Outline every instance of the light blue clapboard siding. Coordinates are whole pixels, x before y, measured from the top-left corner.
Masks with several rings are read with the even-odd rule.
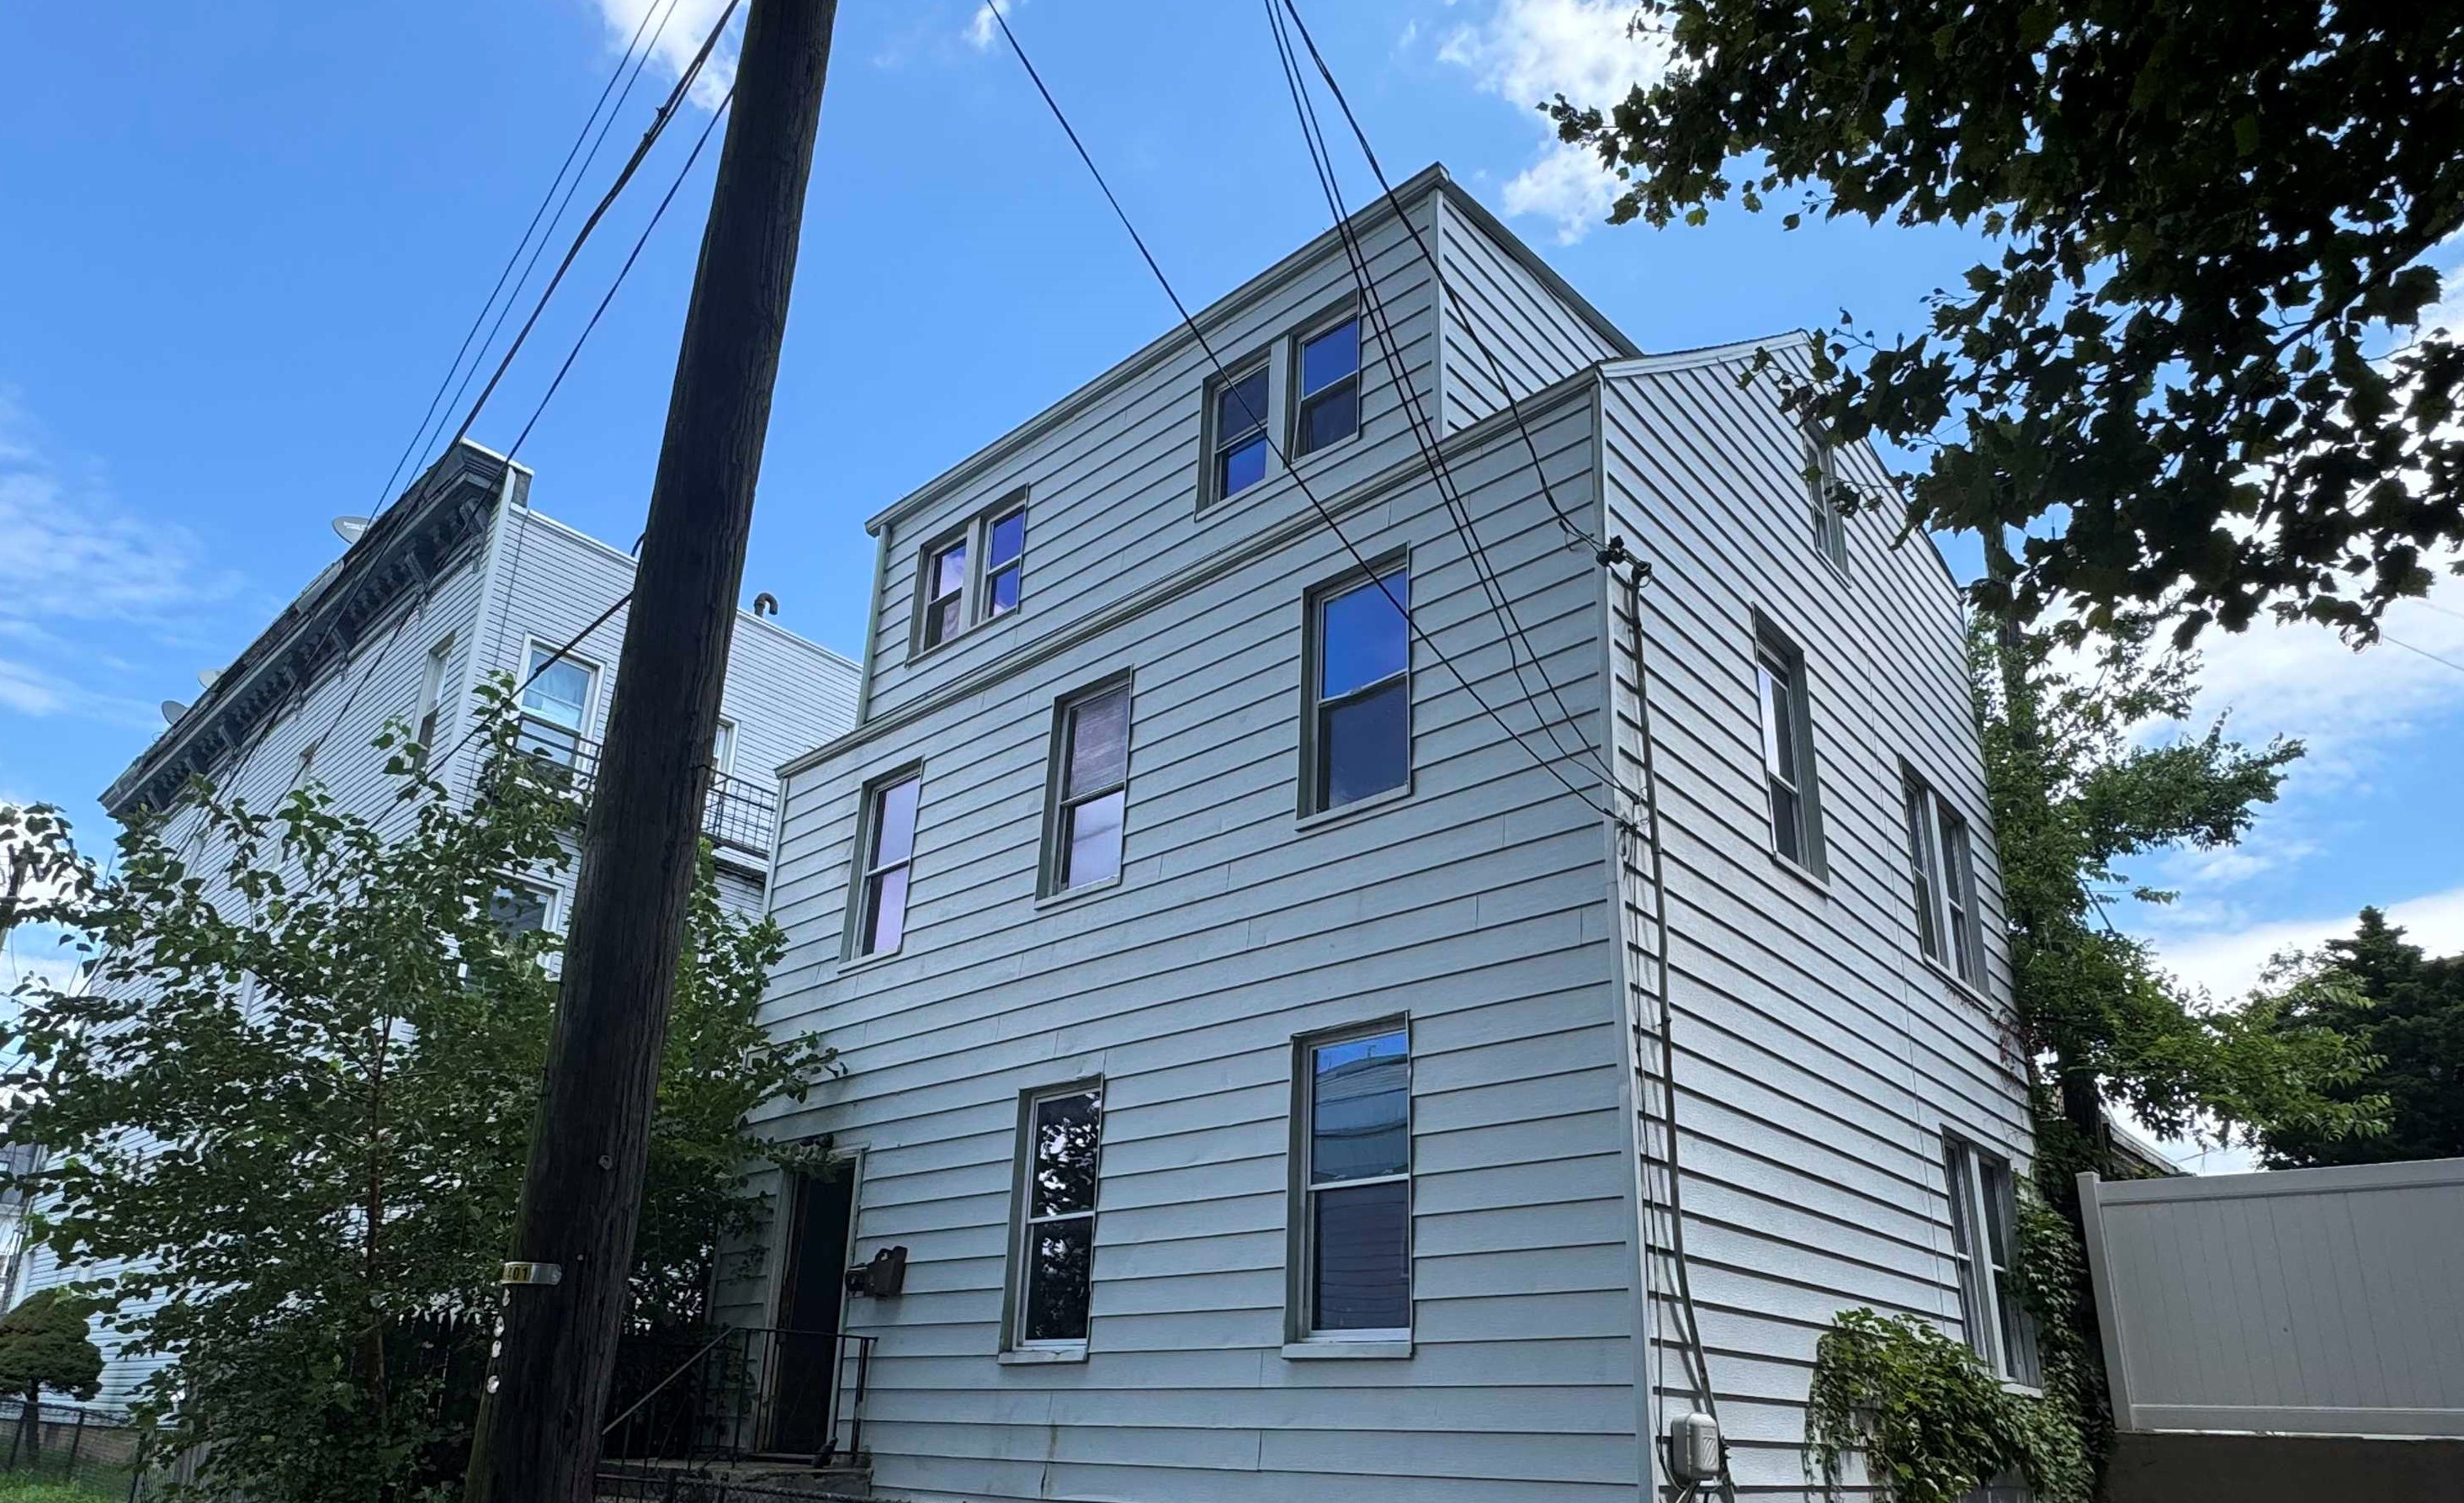
[[[875,688],[873,730],[789,777],[788,834],[773,901],[792,945],[770,1004],[779,1027],[812,1027],[847,1054],[847,1080],[769,1125],[784,1135],[825,1131],[865,1154],[855,1255],[896,1241],[913,1256],[907,1295],[851,1306],[853,1328],[882,1336],[866,1431],[883,1489],[913,1495],[1283,1498],[1313,1480],[1357,1497],[1632,1497],[1636,1481],[1630,1159],[1600,818],[1504,737],[1430,650],[1415,652],[1415,796],[1307,830],[1295,819],[1302,595],[1353,562],[1321,525],[1272,536],[1232,515],[1159,540],[1190,581],[1129,618],[921,708]],[[1414,1021],[1416,1355],[1407,1361],[1287,1361],[1284,1343],[1291,1052],[1295,1034],[1404,1011]],[[997,1365],[1019,1092],[1100,1072],[1108,1090],[1090,1359],[1082,1366]],[[1562,548],[1510,428],[1470,432],[1450,460],[1486,552],[1571,710],[1568,744],[1600,736],[1595,611],[1588,561]],[[1416,623],[1520,729],[1531,726],[1501,629],[1393,407],[1373,403],[1357,463],[1388,471],[1388,488],[1342,520],[1364,555],[1410,548]],[[1038,906],[1035,887],[1053,698],[1122,667],[1135,672],[1125,883],[1103,895]],[[898,958],[848,966],[839,959],[857,790],[868,776],[920,758],[925,775],[908,938]],[[1533,420],[1554,483],[1591,495],[1591,405],[1566,399]],[[1059,599],[1051,633],[1159,577],[1129,564],[1086,605],[1030,573],[1028,601]]]
[[[1815,1340],[1848,1305],[1956,1320],[1938,1138],[1943,1123],[2027,1156],[2000,946],[1974,995],[1935,975],[1917,956],[1899,801],[1903,759],[1969,818],[1989,923],[1999,909],[1954,586],[1923,541],[1894,547],[1881,516],[1855,519],[1846,581],[1815,555],[1799,445],[1765,386],[1740,390],[1741,350],[1647,360],[1436,171],[1397,194],[1443,273],[1381,205],[1357,222],[1513,621],[1510,632],[1453,529],[1373,350],[1367,433],[1308,475],[1362,555],[1410,548],[1416,623],[1413,797],[1318,827],[1295,819],[1303,592],[1353,562],[1287,478],[1207,513],[1196,509],[1202,357],[1170,335],[887,511],[867,710],[855,734],[788,766],[783,846],[770,898],[790,940],[768,1005],[775,1028],[816,1029],[846,1053],[849,1075],[763,1125],[861,1154],[854,1255],[909,1248],[908,1293],[849,1305],[850,1328],[881,1337],[866,1433],[884,1490],[922,1498],[1638,1498],[1650,1494],[1657,1384],[1683,1369],[1644,1294],[1643,1123],[1654,1090],[1648,884],[1601,810],[1634,814],[1640,780],[1630,613],[1573,532],[1621,535],[1658,572],[1643,606],[1667,853],[1690,1273],[1742,1492],[1802,1497],[1802,1404]],[[1285,1358],[1292,1037],[1402,1011],[1414,1019],[1415,1354],[1405,1361],[1308,1361]],[[1090,1357],[1084,1364],[999,1365],[1020,1093],[1100,1073],[1108,1093]],[[1122,670],[1134,675],[1124,882],[1106,893],[1038,903],[1036,886],[1055,698]],[[1781,870],[1768,850],[1752,679],[1752,611],[1761,609],[1807,652],[1829,859],[1822,881]],[[916,566],[927,543],[1023,484],[1031,494],[1023,609],[910,662]],[[849,962],[843,954],[860,792],[869,779],[920,763],[924,776],[906,941],[898,956]],[[1199,316],[1225,349],[1251,349],[1338,298],[1349,276],[1337,244],[1323,237]],[[754,1276],[722,1291],[737,1319],[766,1319],[770,1292]],[[1458,663],[1512,735],[1462,688],[1437,652]],[[1533,762],[1553,732],[1566,786]]]
[[[1656,566],[1643,599],[1657,768],[1665,828],[1684,1194],[1695,1293],[1742,1493],[1801,1495],[1802,1398],[1815,1340],[1837,1310],[1859,1305],[1957,1321],[1941,1167],[1944,1126],[2027,1159],[2024,1102],[2005,1008],[2009,968],[1997,923],[1999,899],[1954,586],[1922,539],[1894,545],[1886,512],[1853,517],[1845,577],[1815,555],[1801,451],[1770,380],[1739,387],[1753,347],[1608,366],[1602,388],[1610,524]],[[1926,966],[1916,946],[1901,802],[1903,761],[1919,770],[1971,824],[1990,967],[1983,995],[1972,995]],[[1820,881],[1787,867],[1769,851],[1753,681],[1754,613],[1758,610],[1804,651],[1826,857]],[[1640,774],[1631,676],[1620,652],[1619,749],[1637,787]],[[1638,859],[1625,877],[1639,917],[1649,906],[1648,872]],[[1861,449],[1848,457],[1853,480],[1879,488],[1880,467]],[[1665,1269],[1655,1269],[1660,1329],[1673,1330]],[[1797,336],[1769,341],[1772,354],[1800,371]],[[1635,968],[1648,979],[1649,923],[1637,922]],[[1615,607],[1620,640],[1633,629],[1622,599]],[[1687,1402],[1672,1363],[1673,1404]]]

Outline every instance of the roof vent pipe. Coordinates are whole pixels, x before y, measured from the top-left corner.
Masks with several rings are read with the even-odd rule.
[[[752,608],[755,615],[761,618],[774,617],[779,613],[780,604],[775,595],[765,590],[756,595]]]

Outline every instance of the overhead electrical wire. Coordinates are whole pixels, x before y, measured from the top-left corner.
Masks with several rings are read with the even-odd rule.
[[[1364,131],[1292,0],[1280,0],[1400,222],[1404,224],[1499,383],[1552,511],[1569,535],[1592,545],[1601,565],[1629,562],[1628,596],[1634,615],[1634,653],[1643,785],[1643,829],[1621,821],[1617,851],[1622,866],[1627,839],[1646,841],[1657,917],[1656,941],[1648,950],[1653,965],[1662,1145],[1670,1262],[1675,1275],[1681,1353],[1688,1364],[1687,1379],[1716,1426],[1719,1413],[1685,1250],[1675,1071],[1674,1014],[1662,839],[1645,662],[1641,591],[1649,573],[1647,564],[1614,546],[1602,546],[1573,521],[1550,489],[1537,446],[1499,363],[1451,288],[1416,225],[1405,215]],[[1723,1461],[1717,1480],[1724,1496],[1734,1498],[1734,1482]],[[1277,26],[1278,48],[1290,74],[1289,44]],[[1688,1482],[1682,1496],[1689,1497],[1699,1490],[1700,1482]],[[1329,192],[1339,210],[1339,189],[1330,180]],[[1331,180],[1331,165],[1321,165],[1321,176]],[[1278,0],[1265,0],[1271,14]]]
[[[462,373],[464,361],[477,341],[482,353],[495,338],[552,233],[605,138],[674,10],[677,0],[669,0],[657,33],[653,33],[647,48],[642,40],[657,7],[647,7],[631,37],[560,165],[433,392],[417,428],[389,473],[376,502],[380,510],[393,499],[404,468],[428,441],[430,427],[441,410],[451,410],[446,397],[450,389],[456,405],[471,376]],[[510,283],[513,289],[492,327],[487,320]],[[487,341],[479,342],[481,328],[488,327]],[[611,95],[615,95],[615,108],[606,108]],[[462,376],[463,387],[455,388],[456,375]],[[514,276],[517,266],[522,267],[518,280]],[[582,154],[585,143],[590,147],[587,157]],[[552,219],[547,212],[553,204],[556,211]],[[474,361],[470,368],[474,374],[479,365]],[[530,252],[529,263],[524,264],[525,250]],[[624,93],[615,93],[621,80]]]
[[[1427,634],[1355,544],[1349,539],[1305,477],[1292,465],[1269,428],[1263,435],[1270,451],[1340,544],[1393,606],[1412,637],[1446,667],[1482,711],[1529,757],[1587,807],[1624,827],[1630,823],[1621,810],[1597,803],[1560,769],[1556,758],[1545,755],[1512,728],[1463,672]],[[1019,61],[1179,317],[1219,380],[1228,378],[1228,370],[1129,216],[1067,116],[1023,50],[1001,7],[990,7],[990,12]]]
[[[1470,565],[1505,634],[1509,664],[1535,720],[1560,757],[1577,761],[1587,752],[1606,784],[1615,786],[1615,775],[1598,748],[1578,737],[1576,750],[1570,750],[1558,734],[1557,724],[1575,725],[1579,721],[1546,668],[1477,533],[1476,522],[1441,450],[1441,440],[1401,362],[1399,343],[1376,289],[1368,251],[1354,227],[1295,55],[1273,0],[1262,0],[1305,144],[1394,388],[1399,393],[1409,431],[1429,473],[1452,529],[1463,543]],[[1515,647],[1520,644],[1561,718],[1553,722],[1539,706]]]
[[[489,381],[463,418],[451,440],[445,446],[449,451],[466,436],[531,333],[582,250],[662,135],[725,32],[740,0],[730,0],[693,58],[684,69],[636,147],[577,233],[511,345],[504,352]],[[400,618],[380,646],[376,655],[346,695],[343,701],[318,735],[304,745],[302,759],[280,797],[285,798],[298,786],[317,752],[355,703],[360,693],[375,676],[409,622],[422,617],[438,581],[430,580],[416,604]],[[581,341],[588,336],[615,291],[612,286],[591,318],[545,395],[522,431],[526,436],[579,349]],[[235,787],[279,717],[270,716],[226,777],[226,785]],[[653,228],[696,160],[716,118],[715,110],[693,152],[649,222]],[[337,626],[328,630],[327,641],[339,628],[339,621],[368,585],[369,576],[363,575],[337,613]],[[638,256],[648,234],[648,226],[617,276],[619,286]],[[510,477],[511,460],[508,454],[505,473]]]
[[[1469,316],[1459,294],[1443,276],[1438,258],[1408,215],[1403,214],[1394,188],[1358,121],[1295,6],[1285,0],[1285,9],[1290,16],[1304,45],[1344,116],[1364,157],[1389,203],[1406,228],[1479,352],[1483,355],[1523,438],[1540,484],[1561,529],[1573,540],[1595,549],[1595,561],[1606,566],[1623,558],[1613,544],[1605,545],[1582,527],[1557,499],[1542,466],[1538,450],[1501,362],[1479,333],[1478,324]]]

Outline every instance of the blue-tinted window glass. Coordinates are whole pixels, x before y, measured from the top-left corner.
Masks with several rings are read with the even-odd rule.
[[[1302,352],[1302,387],[1304,395],[1314,393],[1338,381],[1357,373],[1359,361],[1357,320],[1351,320],[1306,343]]]
[[[1409,778],[1409,680],[1397,678],[1375,690],[1320,709],[1318,807],[1329,809],[1403,786]]]
[[[1222,387],[1218,398],[1216,438],[1220,447],[1265,424],[1267,410],[1267,376],[1263,369]]]
[[[1358,429],[1358,383],[1348,382],[1332,390],[1309,399],[1302,408],[1295,448],[1301,454],[1309,453],[1353,434]]]
[[[1311,1049],[1310,1177],[1312,1184],[1405,1173],[1409,1167],[1409,1062],[1406,1033],[1401,1030]]]
[[[1018,558],[1023,550],[1025,515],[1023,510],[997,519],[991,526],[987,554],[988,566],[998,567]]]
[[[1409,661],[1409,633],[1405,611],[1409,603],[1407,572],[1398,568],[1382,577],[1327,599],[1323,606],[1320,698],[1334,698],[1404,671]]]
[[[1220,497],[1229,497],[1264,479],[1268,448],[1265,435],[1261,434],[1221,454],[1217,491]]]

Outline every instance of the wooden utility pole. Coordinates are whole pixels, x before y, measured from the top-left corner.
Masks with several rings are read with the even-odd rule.
[[[486,1386],[466,1483],[466,1503],[589,1503],[632,1252],[655,1089],[711,773],[720,696],[791,286],[826,67],[836,0],[751,0],[723,149],[681,345],[607,730],[588,815],[545,1081],[505,1285],[500,1343]]]

